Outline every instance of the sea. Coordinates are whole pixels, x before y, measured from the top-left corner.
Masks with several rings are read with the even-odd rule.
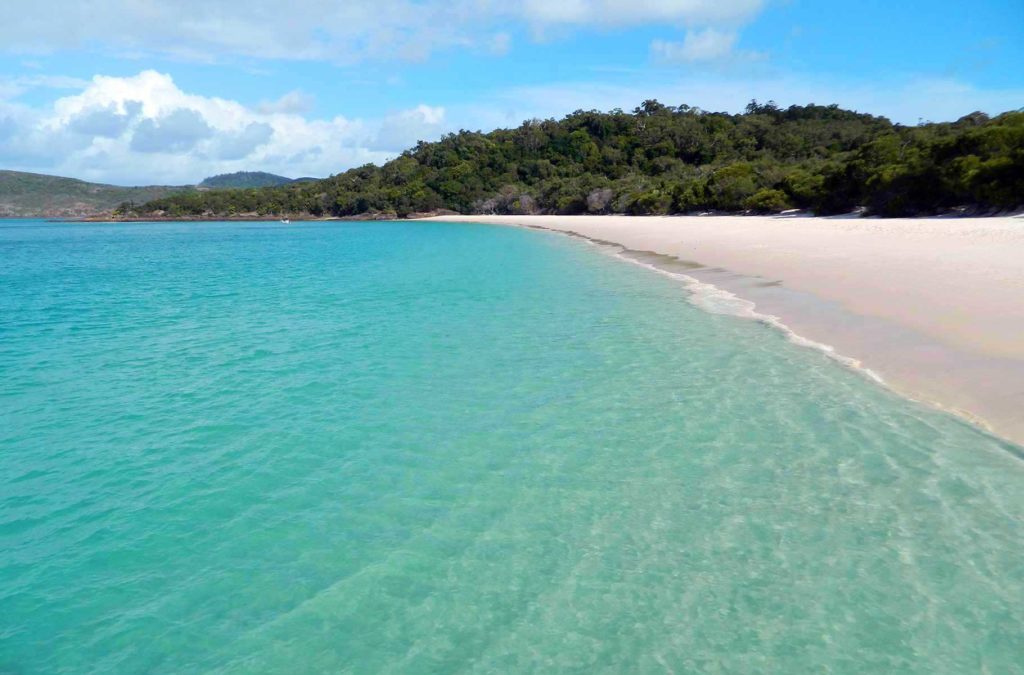
[[[704,291],[579,239],[520,228],[432,222],[77,223],[0,220],[0,673],[224,673],[801,672],[1024,673],[1024,450],[942,411],[899,397],[859,370],[762,320],[709,309]]]

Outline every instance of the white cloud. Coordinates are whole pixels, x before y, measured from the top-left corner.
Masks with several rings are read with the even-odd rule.
[[[181,90],[169,76],[152,70],[130,77],[95,76],[80,92],[59,98],[50,105],[33,107],[0,99],[0,152],[6,167],[126,184],[156,183],[181,184],[194,183],[209,175],[239,170],[265,170],[291,176],[324,176],[369,162],[381,162],[421,138],[431,140],[447,130],[445,109],[423,105],[374,120],[357,120],[338,116],[328,119],[312,119],[298,112],[308,103],[295,91],[274,102],[251,107],[223,98],[200,96]]]
[[[179,153],[193,149],[199,141],[209,138],[215,133],[200,112],[186,108],[179,108],[158,118],[147,118],[142,120],[135,129],[131,137],[130,147],[133,151],[147,153]]]
[[[146,54],[159,53],[203,61],[235,56],[263,59],[323,60],[348,63],[368,58],[422,60],[435,51],[459,47],[500,54],[508,47],[508,30],[517,24],[541,33],[548,27],[570,28],[588,26],[618,27],[666,23],[690,27],[712,25],[734,27],[755,17],[767,0],[478,0],[307,0],[285,4],[277,0],[249,0],[242,6],[235,0],[178,0],[166,2],[131,0],[48,0],[43,18],[38,0],[4,0],[0,5],[0,44],[8,51],[36,53],[91,46],[121,53]]]
[[[218,140],[214,149],[214,154],[218,159],[227,160],[238,160],[243,159],[251,154],[259,147],[268,143],[274,134],[273,126],[264,122],[251,122],[242,131],[235,133],[225,133]]]
[[[84,110],[69,120],[67,126],[71,131],[88,136],[95,136],[109,138],[115,138],[121,135],[141,110],[141,104],[135,102],[130,104],[126,104],[123,111],[119,111],[116,106],[97,107]]]
[[[685,62],[689,63],[722,60],[731,54],[738,37],[736,32],[730,30],[724,31],[709,27],[701,30],[688,30],[682,43],[658,40],[653,41],[651,47],[652,55],[658,60],[666,62]]]
[[[763,0],[559,0],[525,0],[522,4],[522,12],[528,20],[537,25],[561,24],[582,25],[636,25],[648,23],[678,23],[693,24],[734,23],[748,20],[758,13],[764,5]]]
[[[445,129],[445,116],[446,112],[444,108],[421,105],[413,109],[390,115],[383,120],[372,147],[376,149],[397,153],[414,145],[420,140],[436,140]]]

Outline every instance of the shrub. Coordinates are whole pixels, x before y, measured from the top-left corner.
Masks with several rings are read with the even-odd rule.
[[[662,215],[668,213],[672,203],[671,195],[665,192],[656,189],[641,193],[635,196],[629,206],[629,212],[634,215]]]
[[[759,213],[777,213],[790,207],[786,193],[780,190],[774,189],[763,188],[745,200],[743,205],[745,209]]]

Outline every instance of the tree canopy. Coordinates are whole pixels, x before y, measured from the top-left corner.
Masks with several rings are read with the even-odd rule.
[[[822,105],[781,107],[751,100],[744,113],[735,115],[647,100],[631,112],[576,111],[559,120],[528,120],[516,128],[485,133],[462,130],[432,142],[422,142],[382,166],[365,165],[322,180],[275,187],[182,193],[120,211],[126,215],[229,216],[242,214],[335,216],[406,215],[443,209],[466,213],[609,213],[656,214],[716,211],[772,213],[796,207],[822,214],[845,213],[862,206],[870,215],[897,216],[932,214],[963,206],[987,213],[1024,205],[1024,111],[1008,112],[993,118],[976,112],[955,122],[902,126],[880,117]]]
[[[197,185],[202,188],[236,188],[267,187],[285,185],[294,181],[286,177],[264,172],[256,172],[240,171],[235,173],[220,174],[206,178]]]

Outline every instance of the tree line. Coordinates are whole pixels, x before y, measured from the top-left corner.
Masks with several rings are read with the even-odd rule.
[[[559,120],[529,120],[518,127],[485,133],[462,130],[434,142],[421,142],[382,166],[366,165],[321,180],[276,187],[181,193],[133,207],[122,205],[120,215],[181,217],[255,215],[365,216],[400,217],[445,209],[467,214],[590,213],[668,214],[711,211],[773,213],[797,207],[825,215],[861,210],[878,216],[911,216],[940,213],[964,207],[981,214],[1024,206],[1024,110],[991,117],[978,111],[954,122],[899,126],[885,118],[842,109],[835,105],[780,106],[752,101],[741,114],[710,112],[686,105],[669,106],[650,99],[631,111],[576,111]]]

